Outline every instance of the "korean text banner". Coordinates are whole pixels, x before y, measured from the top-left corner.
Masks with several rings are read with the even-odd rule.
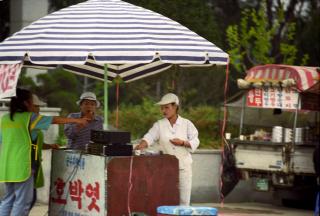
[[[21,71],[22,65],[23,64],[4,64],[0,65],[0,99],[6,98],[8,97],[12,97],[16,95],[16,87],[19,76]]]

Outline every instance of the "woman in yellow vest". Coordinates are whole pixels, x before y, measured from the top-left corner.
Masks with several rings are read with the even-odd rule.
[[[30,91],[22,89],[17,89],[16,96],[11,98],[10,107],[10,113],[3,115],[1,123],[1,131],[2,139],[0,147],[0,182],[5,182],[5,195],[1,201],[0,206],[0,216],[28,216],[33,197],[34,179],[34,169],[32,165],[32,154],[31,154],[33,146],[31,139],[32,133],[41,129],[48,129],[48,125],[42,124],[40,123],[45,119],[52,124],[57,124],[74,123],[82,125],[87,125],[88,120],[84,118],[80,119],[57,117],[42,116],[32,112],[34,110],[33,103],[32,94]],[[37,157],[36,153],[33,157]]]
[[[42,150],[49,149],[59,149],[59,145],[57,144],[48,144],[44,143],[44,137],[43,133],[41,129],[37,129],[39,130],[32,130],[31,137],[32,142],[34,147],[32,153],[33,153],[32,157],[32,161],[34,173],[34,187],[33,200],[30,208],[31,210],[37,200],[37,188],[40,188],[44,186],[44,178],[41,161],[42,163]],[[32,96],[33,102],[33,110],[32,110],[34,113],[39,114],[40,110],[40,106],[44,106],[47,104],[45,103],[39,99],[37,95],[33,94]],[[51,123],[51,118],[47,118],[47,116],[42,116],[41,120],[38,121],[37,124],[39,128],[47,128]],[[37,159],[35,156],[35,152],[37,149]]]

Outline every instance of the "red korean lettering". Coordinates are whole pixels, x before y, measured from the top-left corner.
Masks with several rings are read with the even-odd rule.
[[[1,71],[0,80],[1,91],[4,92],[13,88],[12,83],[10,83],[16,79],[16,75],[17,73],[18,67],[15,66],[3,65],[0,70]]]
[[[81,196],[84,191],[83,187],[82,186],[82,181],[78,179],[79,180],[77,180],[73,182],[69,182],[69,189],[70,197],[72,201],[77,201],[78,203],[78,209],[82,209],[82,200]]]
[[[249,103],[253,103],[254,101],[254,93],[251,91],[249,91],[248,95],[248,99]]]
[[[256,98],[257,97],[259,97],[263,94],[262,93],[261,89],[254,89],[255,93]]]
[[[250,106],[254,106],[254,107],[258,106],[262,106],[263,95],[261,89],[252,89],[254,90],[250,90],[247,97],[247,105]]]
[[[57,193],[57,198],[52,197],[52,202],[60,204],[66,204],[66,199],[62,199],[62,197],[64,193],[65,182],[60,178],[56,178],[58,179],[54,182],[55,189],[56,195]]]
[[[99,190],[100,186],[98,182],[95,182],[95,188],[92,184],[88,184],[86,187],[86,194],[88,198],[91,198],[91,202],[88,207],[88,208],[91,212],[93,208],[94,209],[98,212],[100,212],[100,208],[99,207],[96,203],[96,201],[100,199],[100,194]]]
[[[255,104],[258,106],[262,106],[262,98],[255,98]]]

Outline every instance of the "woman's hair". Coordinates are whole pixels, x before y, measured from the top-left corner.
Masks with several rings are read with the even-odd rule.
[[[11,98],[10,107],[10,119],[13,120],[13,117],[16,112],[27,112],[28,110],[27,105],[26,107],[25,102],[29,101],[32,97],[32,93],[28,90],[23,89],[19,88],[17,88],[16,91],[16,96]]]

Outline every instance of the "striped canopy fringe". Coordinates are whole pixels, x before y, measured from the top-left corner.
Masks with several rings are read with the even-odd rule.
[[[310,88],[314,85],[319,82],[320,73],[318,67],[297,66],[285,65],[269,64],[267,65],[262,65],[256,66],[247,71],[247,75],[245,79],[250,82],[265,81],[280,81],[291,78],[295,80],[297,86],[300,91],[304,91]]]
[[[111,65],[113,64],[108,65],[108,81],[112,82],[115,77],[121,77],[124,82],[128,82],[158,73],[168,69],[173,65],[161,62],[160,59],[155,59],[154,61],[148,64],[129,64]],[[95,63],[95,61],[90,57],[87,62],[83,65],[63,65],[63,68],[68,71],[93,78],[99,79],[100,80],[104,80],[104,66]]]

